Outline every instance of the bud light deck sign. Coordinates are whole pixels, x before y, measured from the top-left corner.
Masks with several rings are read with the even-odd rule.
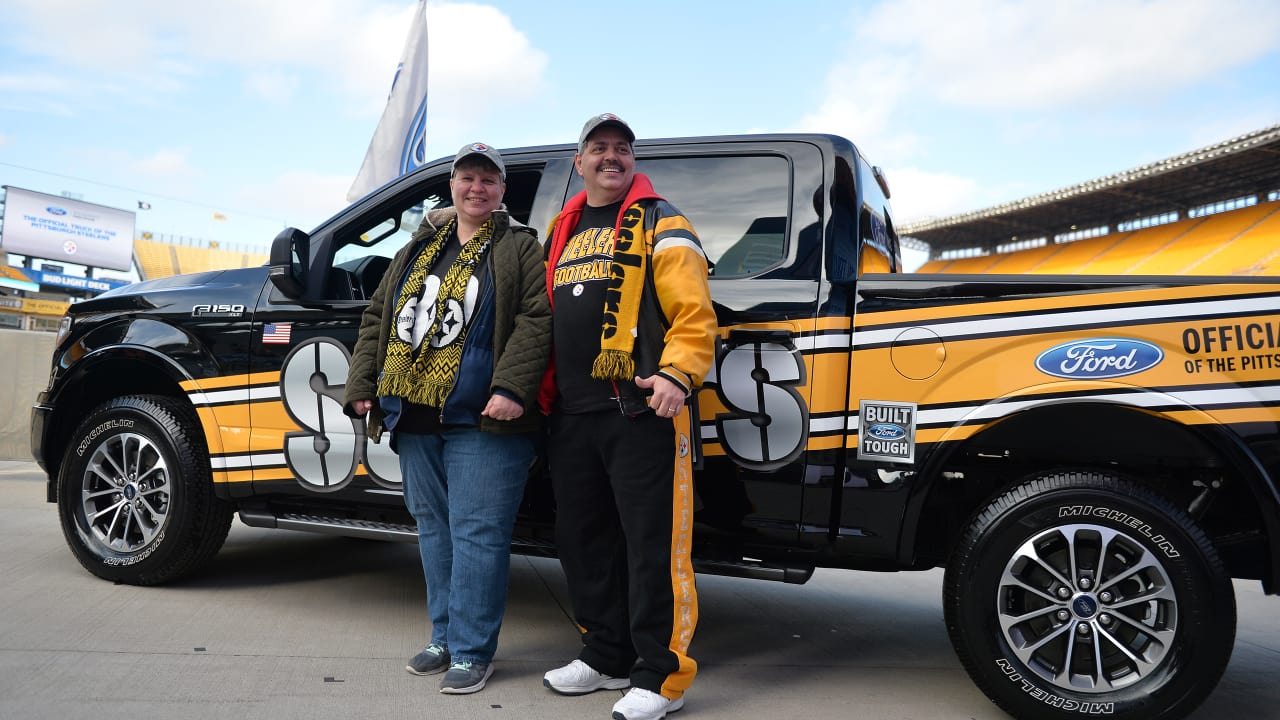
[[[884,401],[864,401],[860,403],[859,426],[858,459],[904,463],[914,463],[915,433],[917,408],[915,403]]]

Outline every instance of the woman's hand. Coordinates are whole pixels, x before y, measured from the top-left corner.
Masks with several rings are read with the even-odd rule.
[[[502,421],[508,421],[516,419],[523,415],[524,409],[521,404],[503,395],[495,393],[490,398],[481,414],[492,419]]]

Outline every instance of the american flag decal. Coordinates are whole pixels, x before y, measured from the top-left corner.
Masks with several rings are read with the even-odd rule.
[[[292,323],[274,323],[264,325],[263,332],[263,344],[289,344],[291,337]]]

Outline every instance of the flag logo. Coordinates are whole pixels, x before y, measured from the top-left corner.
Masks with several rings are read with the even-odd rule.
[[[263,331],[263,344],[289,344],[291,337],[292,323],[271,323],[264,325]]]
[[[427,118],[427,29],[425,0],[418,0],[399,65],[396,70],[383,114],[375,130],[363,163],[347,194],[347,200],[354,202],[386,183],[423,165],[428,161],[425,137]]]

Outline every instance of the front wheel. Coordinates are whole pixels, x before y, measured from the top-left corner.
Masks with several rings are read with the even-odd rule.
[[[1018,718],[1079,718],[1081,714],[1133,719],[1181,717],[1196,707],[1216,686],[1229,660],[1234,641],[1236,614],[1233,586],[1216,551],[1204,533],[1187,514],[1160,495],[1136,483],[1101,473],[1067,472],[1033,478],[994,500],[971,520],[947,569],[944,584],[946,624],[955,650],[973,681],[1001,708]]]
[[[92,573],[105,579],[131,584],[152,585],[177,579],[213,556],[222,545],[229,530],[234,508],[214,495],[207,452],[198,433],[199,425],[189,406],[166,396],[131,396],[112,400],[93,410],[72,436],[58,478],[58,509],[64,536],[78,561]]]

